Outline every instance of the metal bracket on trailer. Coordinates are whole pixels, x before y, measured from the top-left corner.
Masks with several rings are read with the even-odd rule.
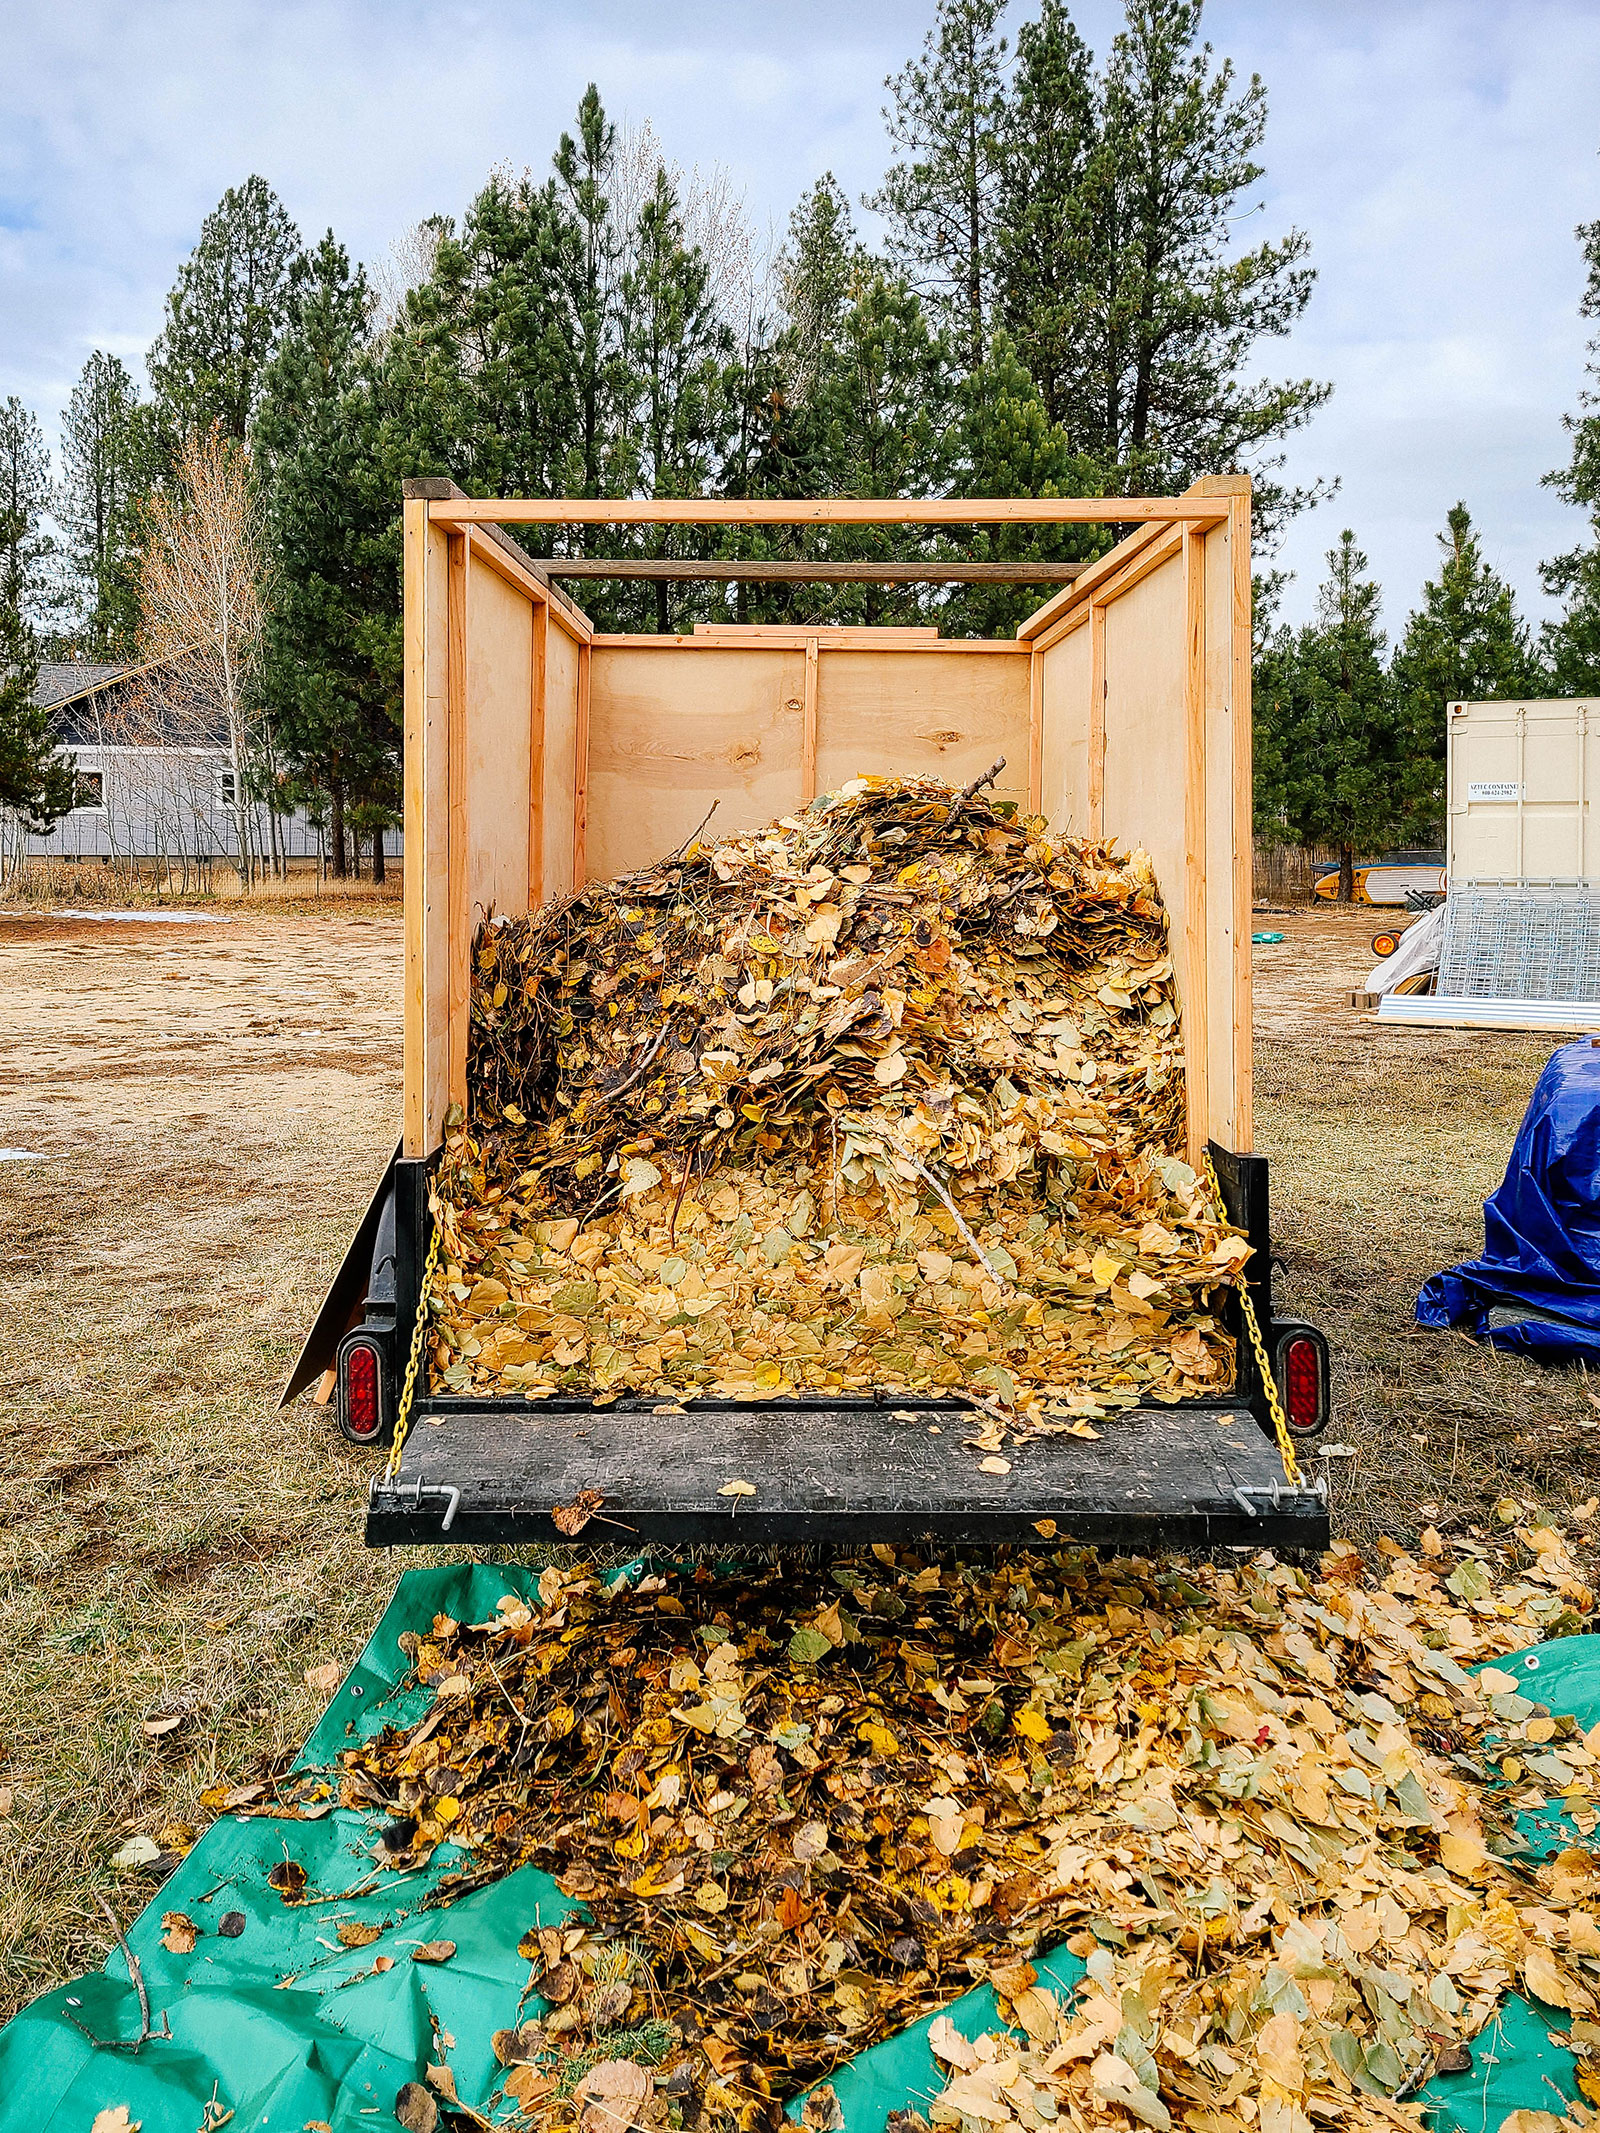
[[[423,1497],[438,1497],[446,1499],[446,1506],[440,1527],[441,1534],[449,1532],[459,1511],[462,1491],[458,1486],[426,1483],[418,1476],[409,1486],[401,1480],[394,1487],[392,1502],[394,1508],[410,1508],[419,1510]],[[369,1507],[388,1476],[381,1470],[373,1479],[369,1491]]]
[[[1263,1516],[1266,1511],[1295,1510],[1314,1503],[1326,1510],[1328,1490],[1326,1475],[1319,1475],[1314,1481],[1300,1484],[1277,1480],[1265,1485],[1235,1485],[1231,1493],[1244,1511],[1253,1518]]]

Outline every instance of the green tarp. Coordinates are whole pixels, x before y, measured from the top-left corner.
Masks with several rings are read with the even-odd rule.
[[[141,2024],[137,1997],[120,1952],[97,1975],[43,1995],[0,2032],[0,2133],[88,2133],[99,2110],[122,2104],[147,2133],[210,2133],[228,2112],[230,2132],[300,2133],[313,2120],[342,2133],[392,2126],[396,2092],[433,2062],[448,2060],[463,2101],[487,2111],[499,2077],[489,2039],[516,2021],[530,1971],[515,1946],[529,1926],[555,1924],[575,1908],[549,1877],[529,1867],[445,1907],[422,1908],[425,1896],[462,1856],[442,1853],[422,1872],[403,1876],[372,1866],[370,1818],[338,1809],[314,1823],[223,1817],[206,1832],[128,1931],[157,2026],[172,2030],[129,2052]],[[302,1751],[297,1767],[327,1767],[351,1738],[420,1714],[428,1692],[399,1689],[407,1665],[397,1639],[442,1611],[464,1621],[486,1620],[506,1591],[528,1597],[534,1580],[522,1570],[463,1565],[406,1572],[369,1643]],[[1474,2046],[1474,2072],[1435,2080],[1425,2093],[1441,2133],[1491,2133],[1516,2106],[1556,2109],[1574,2094],[1571,2057],[1551,2037],[1564,2018],[1513,2000]],[[942,2084],[922,2024],[865,2052],[833,2078],[849,2133],[881,2133],[890,2110],[926,2105]],[[1589,1725],[1600,1719],[1600,1637],[1580,1637],[1496,1663],[1525,1676],[1524,1693]],[[983,1985],[948,2010],[968,2037],[999,2024],[993,1990]],[[268,1870],[287,1857],[305,1868],[312,1902],[286,1906],[267,1883]],[[1574,1831],[1552,1816],[1524,1818],[1524,1835],[1543,1850],[1576,1840]],[[163,1942],[162,1914],[183,1912],[200,1930],[192,1953],[173,1954]],[[1057,1949],[1039,1964],[1062,1992],[1083,1974],[1077,1958]],[[348,1920],[382,1928],[379,1938],[355,1950],[340,1945],[336,1927]],[[413,1949],[446,1938],[457,1948],[446,1962],[416,1962]]]

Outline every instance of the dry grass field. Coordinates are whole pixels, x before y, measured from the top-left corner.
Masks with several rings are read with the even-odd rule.
[[[306,1733],[322,1700],[303,1684],[306,1669],[355,1654],[402,1566],[359,1545],[366,1460],[343,1453],[328,1415],[305,1404],[279,1415],[275,1390],[398,1129],[400,922],[392,898],[205,910],[209,923],[117,922],[0,912],[0,1144],[41,1158],[0,1163],[0,1433],[6,1472],[0,1561],[0,2012],[106,1956],[101,1892],[128,1914],[150,1895],[149,1879],[114,1873],[108,1858],[127,1833],[192,1827],[204,1786]],[[1333,1462],[1341,1526],[1361,1538],[1457,1519],[1487,1528],[1504,1493],[1570,1506],[1600,1488],[1600,1407],[1578,1374],[1540,1372],[1414,1328],[1411,1303],[1424,1275],[1478,1249],[1481,1195],[1493,1184],[1549,1043],[1493,1035],[1381,1032],[1340,1003],[1366,967],[1371,918],[1309,912],[1269,920],[1292,938],[1260,950],[1259,1143],[1272,1157],[1285,1298],[1324,1326],[1335,1346],[1339,1411],[1332,1434],[1357,1455]]]

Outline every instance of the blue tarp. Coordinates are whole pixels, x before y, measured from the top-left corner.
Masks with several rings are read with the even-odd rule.
[[[1502,1349],[1547,1361],[1600,1360],[1600,1049],[1585,1038],[1557,1049],[1541,1075],[1518,1132],[1502,1183],[1484,1204],[1485,1248],[1481,1257],[1430,1278],[1417,1297],[1416,1320],[1428,1327],[1458,1327]]]

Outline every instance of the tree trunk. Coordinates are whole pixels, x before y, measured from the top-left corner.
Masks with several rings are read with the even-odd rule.
[[[1339,848],[1339,876],[1338,901],[1343,904],[1353,903],[1355,899],[1354,884],[1354,846],[1343,842]]]
[[[330,870],[334,878],[342,880],[346,877],[346,851],[344,809],[344,790],[342,780],[333,779],[329,781],[330,806],[329,815],[329,852]]]
[[[372,859],[373,857],[372,878],[375,885],[382,885],[386,880],[386,870],[384,846],[385,831],[379,827],[374,833]]]

